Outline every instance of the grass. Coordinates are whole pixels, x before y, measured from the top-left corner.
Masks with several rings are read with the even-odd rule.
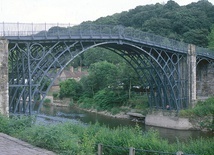
[[[171,144],[166,140],[160,138],[159,134],[155,131],[151,130],[148,132],[142,132],[141,128],[137,125],[135,128],[129,127],[120,127],[112,129],[98,124],[92,125],[88,125],[65,123],[61,123],[47,126],[43,125],[36,125],[31,123],[34,122],[34,118],[30,117],[17,117],[9,118],[0,116],[0,131],[18,138],[28,142],[36,146],[51,150],[59,154],[63,154],[70,155],[68,154],[87,155],[91,155],[97,153],[97,144],[100,143],[104,144],[106,146],[115,146],[114,148],[104,147],[103,150],[104,154],[113,155],[122,155],[127,154],[127,150],[121,149],[121,147],[126,148],[134,147],[134,148],[146,150],[152,150],[166,152],[171,152],[176,153],[179,149],[187,154],[197,154],[212,155],[214,152],[214,139],[213,137],[206,139],[191,140],[186,143],[180,142],[179,143],[179,139],[176,143]]]

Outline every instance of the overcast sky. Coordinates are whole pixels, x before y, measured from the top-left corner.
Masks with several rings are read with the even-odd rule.
[[[103,17],[124,11],[129,11],[127,10],[133,9],[137,6],[141,5],[161,3],[165,3],[169,0],[0,0],[0,22],[5,22],[36,23],[65,23],[78,24],[84,21],[92,20],[91,21],[98,19],[99,17]],[[173,0],[180,5],[184,5],[189,4],[192,2],[196,2],[199,0]],[[214,4],[214,0],[208,0],[213,4]]]

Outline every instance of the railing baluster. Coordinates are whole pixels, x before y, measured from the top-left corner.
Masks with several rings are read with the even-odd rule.
[[[3,36],[5,36],[5,30],[4,26],[5,26],[3,21]]]

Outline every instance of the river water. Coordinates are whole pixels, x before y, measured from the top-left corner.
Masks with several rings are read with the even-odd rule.
[[[156,127],[148,126],[141,122],[134,122],[132,120],[115,118],[98,114],[81,110],[73,107],[60,107],[53,106],[49,107],[42,107],[40,113],[41,113],[40,117],[37,118],[39,122],[52,123],[54,123],[58,121],[62,122],[65,121],[69,121],[75,123],[93,124],[97,122],[102,125],[104,125],[111,128],[115,128],[121,126],[129,126],[133,127],[136,126],[136,123],[142,128],[142,133],[151,129],[155,130],[159,132],[161,138],[167,139],[170,142],[174,142],[179,139],[179,141],[185,141],[191,139],[196,139],[202,137],[209,137],[214,136],[212,132],[193,131],[191,130],[185,131],[162,128]]]

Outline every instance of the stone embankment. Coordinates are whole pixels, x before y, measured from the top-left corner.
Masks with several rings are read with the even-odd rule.
[[[188,118],[181,118],[175,115],[177,114],[171,112],[165,111],[167,112],[159,111],[154,111],[146,115],[145,124],[148,125],[161,127],[166,128],[182,130],[190,130],[195,128],[191,122],[190,122]]]

